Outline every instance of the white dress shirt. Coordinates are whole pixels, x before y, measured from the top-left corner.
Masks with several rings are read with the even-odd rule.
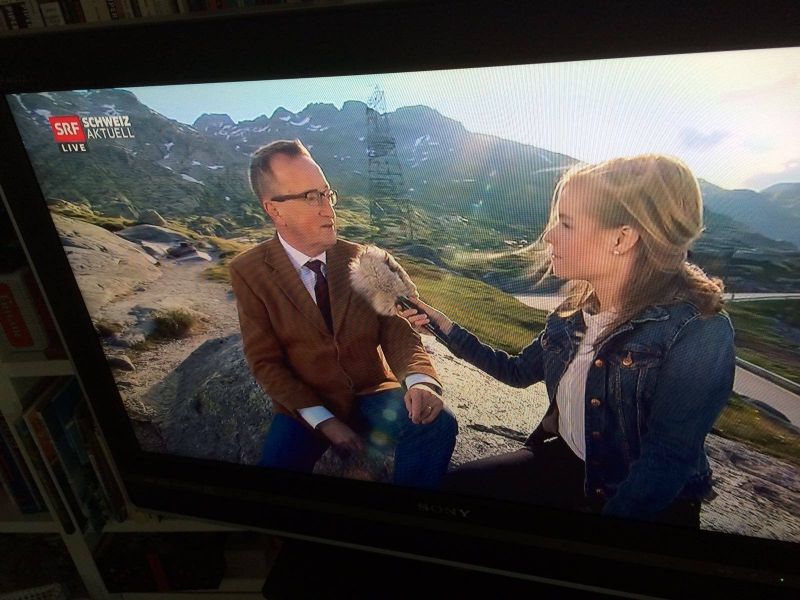
[[[615,313],[611,311],[602,312],[592,316],[583,310],[583,318],[586,325],[586,330],[576,351],[575,356],[567,368],[559,383],[556,398],[559,414],[559,420],[558,427],[560,435],[578,457],[585,461],[585,424],[586,386],[589,370],[595,358],[594,344],[603,330],[613,319]]]
[[[298,274],[304,286],[316,304],[317,300],[315,292],[316,274],[305,264],[309,261],[316,260],[322,261],[322,272],[327,278],[327,270],[326,253],[324,252],[314,257],[310,257],[296,249],[287,242],[278,234],[279,240],[286,251],[290,261]],[[306,408],[299,409],[299,413],[308,424],[315,428],[322,422],[335,416],[324,406],[314,406]],[[417,385],[429,384],[441,390],[441,384],[434,379],[424,374],[412,373],[405,378],[405,384],[408,389]]]

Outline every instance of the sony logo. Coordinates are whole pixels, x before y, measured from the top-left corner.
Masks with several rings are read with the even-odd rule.
[[[424,503],[417,503],[417,509],[422,512],[432,513],[438,515],[444,515],[461,518],[467,518],[471,511],[472,510],[455,507]]]

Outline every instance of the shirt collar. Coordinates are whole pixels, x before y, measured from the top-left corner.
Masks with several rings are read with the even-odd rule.
[[[327,264],[326,259],[326,251],[314,257],[310,257],[306,255],[292,246],[281,237],[280,234],[277,234],[280,242],[287,253],[289,259],[296,271],[299,272],[306,263],[311,260],[320,260],[323,264]]]

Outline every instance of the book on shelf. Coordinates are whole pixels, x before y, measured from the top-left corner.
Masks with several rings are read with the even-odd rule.
[[[40,493],[36,483],[13,435],[8,422],[4,415],[0,412],[0,478],[20,512],[24,514],[31,514],[47,511],[47,506]]]
[[[112,517],[118,522],[124,522],[128,517],[128,505],[122,489],[117,480],[110,462],[102,445],[99,430],[90,412],[87,402],[85,400],[77,407],[75,420],[81,437],[81,442],[86,451],[87,457],[92,466],[97,477]]]
[[[62,8],[61,3],[56,0],[39,0],[39,9],[43,19],[45,26],[59,26],[67,24],[67,19]]]
[[[125,12],[130,18],[139,18],[143,16],[141,10],[138,0],[121,0],[122,5]]]
[[[0,354],[22,351],[44,351],[45,355],[51,358],[61,357],[65,355],[54,323],[32,271],[25,263],[12,269],[0,271]]]
[[[157,8],[155,4],[155,0],[137,0],[140,11],[142,17],[150,17],[158,15]]]
[[[65,18],[68,24],[77,24],[86,22],[86,20],[80,0],[58,0]]]
[[[35,27],[42,27],[44,23],[35,0],[0,0],[0,20],[4,20],[7,29],[25,29]]]
[[[121,0],[104,0],[111,20],[121,20],[129,17],[125,13]]]
[[[24,418],[42,451],[42,455],[47,459],[47,465],[67,506],[81,531],[89,527],[99,533],[109,518],[109,510],[96,474],[85,450],[74,419],[76,410],[83,398],[77,378],[70,377],[64,386],[51,397],[45,396],[38,399],[24,414]]]
[[[219,588],[226,572],[225,545],[229,532],[182,532],[165,534],[153,533],[128,533],[123,536],[115,535],[102,536],[95,549],[94,554],[97,566],[109,592],[113,593],[122,592],[157,592],[199,590],[215,590]]]
[[[36,443],[25,421],[20,419],[17,424],[17,432],[42,485],[43,489],[47,495],[53,512],[66,533],[71,535],[75,530],[75,525],[45,463],[45,457]]]
[[[106,20],[110,20],[110,16],[104,0],[80,0],[80,2],[85,22],[89,23],[102,21]]]

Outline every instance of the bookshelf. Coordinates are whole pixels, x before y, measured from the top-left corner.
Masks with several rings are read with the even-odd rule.
[[[121,545],[143,536],[181,536],[222,534],[231,535],[244,531],[242,527],[182,518],[150,514],[137,510],[125,499],[125,520],[108,519],[100,530],[77,527],[70,508],[64,513],[64,493],[55,478],[45,481],[53,472],[42,468],[43,453],[32,452],[30,443],[21,437],[19,424],[23,422],[38,394],[59,389],[57,382],[67,380],[74,374],[70,359],[53,352],[52,344],[48,351],[0,351],[0,415],[7,427],[3,428],[4,439],[16,445],[30,485],[34,486],[41,497],[40,511],[24,513],[18,498],[10,489],[6,470],[0,480],[0,539],[13,548],[17,542],[30,546],[31,536],[49,536],[48,544],[59,538],[74,567],[74,578],[83,589],[77,597],[134,599],[182,598],[199,593],[219,592],[214,597],[231,598],[261,598],[260,588],[266,578],[270,552],[275,553],[277,546],[274,537],[262,533],[256,546],[251,549],[251,564],[257,564],[256,571],[243,574],[236,571],[236,565],[222,566],[227,570],[218,589],[161,592],[125,591],[112,591],[98,563],[103,558],[98,549],[114,543],[114,538],[122,537]],[[5,227],[0,227],[0,245],[5,249],[20,244],[9,225],[9,218],[0,203],[0,220],[5,220]],[[99,439],[100,446],[117,482],[118,478],[103,439]],[[47,562],[32,567],[55,573]],[[58,582],[42,580],[41,585]],[[0,592],[13,591],[0,588]],[[261,553],[258,544],[264,547]]]
[[[350,4],[374,3],[387,0],[0,0],[0,35],[14,35],[34,33],[43,29],[58,29],[66,27],[104,27],[144,21],[154,22],[197,17],[211,17],[245,11],[255,13],[301,9]]]

